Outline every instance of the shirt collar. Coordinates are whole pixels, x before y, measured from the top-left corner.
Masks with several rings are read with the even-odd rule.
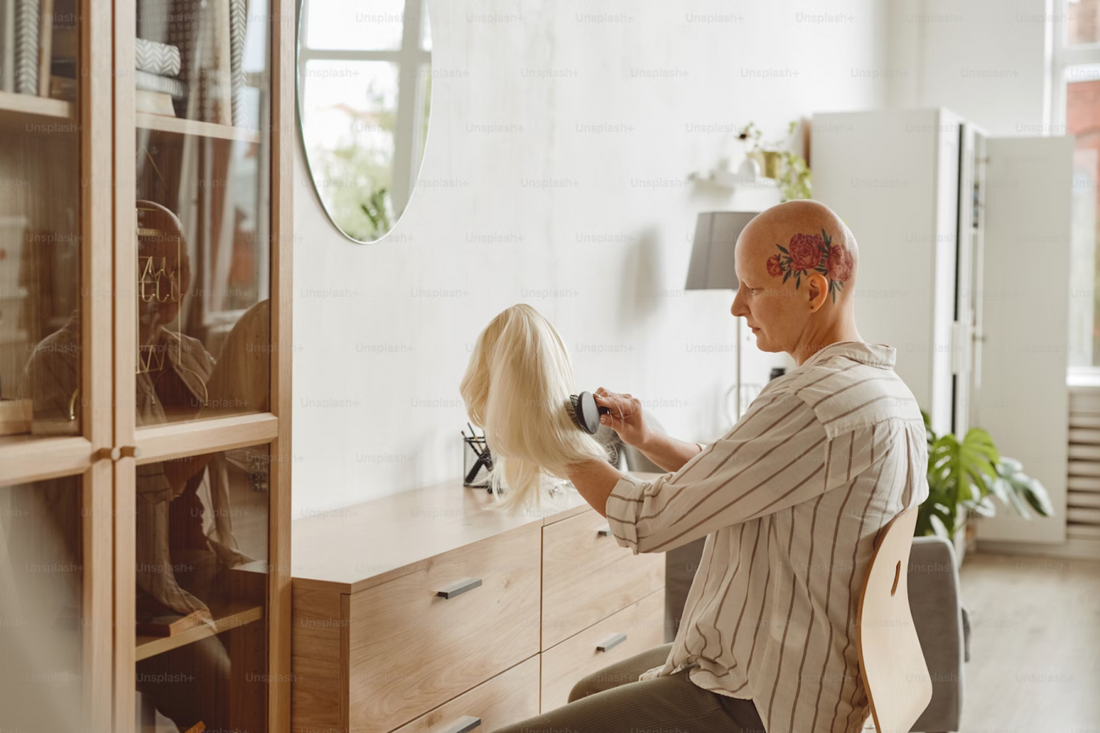
[[[819,350],[800,366],[807,367],[827,357],[839,355],[869,365],[884,368],[894,368],[896,359],[896,348],[885,344],[873,344],[857,341],[842,341],[827,345]]]

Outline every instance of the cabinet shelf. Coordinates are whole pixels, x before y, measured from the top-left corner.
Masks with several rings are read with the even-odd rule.
[[[208,624],[194,627],[174,636],[163,637],[138,635],[136,639],[136,661],[140,661],[227,631],[261,620],[264,615],[264,606],[241,601],[231,601],[223,605],[210,607],[214,616],[213,629]]]
[[[0,126],[11,127],[27,122],[54,120],[73,120],[75,103],[50,98],[0,91]]]
[[[136,113],[136,124],[138,128],[185,135],[234,140],[255,143],[260,142],[260,131],[226,125],[178,118],[148,113]]]

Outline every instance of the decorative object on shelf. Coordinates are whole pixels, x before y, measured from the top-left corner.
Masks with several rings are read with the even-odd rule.
[[[187,98],[187,85],[176,77],[180,74],[181,62],[179,47],[139,38],[135,40],[135,107],[137,112],[154,114],[171,117],[177,116],[173,100],[183,101]]]
[[[171,95],[163,92],[150,91],[138,89],[135,93],[135,112],[153,114],[170,117],[176,117]]]
[[[232,123],[238,126],[242,125],[246,120],[245,97],[246,78],[243,67],[244,50],[247,28],[247,0],[229,0],[229,8],[231,100]]]
[[[139,38],[135,42],[135,64],[136,70],[166,77],[177,77],[181,70],[181,60],[179,47]]]
[[[54,10],[54,0],[40,0],[39,15],[39,39],[38,58],[37,91],[38,96],[48,97],[50,90],[50,75],[52,51],[52,45]]]
[[[788,137],[784,141],[769,143],[762,143],[762,132],[750,121],[738,134],[738,139],[751,146],[748,156],[753,157],[758,161],[765,177],[776,180],[784,201],[798,199],[808,199],[812,195],[811,172],[804,158],[791,148],[791,142],[799,125],[798,121],[791,121],[788,126]]]
[[[168,94],[174,99],[181,99],[186,97],[186,87],[180,80],[173,78],[140,70],[135,70],[135,88],[139,90]]]
[[[13,74],[15,53],[14,33],[15,21],[15,0],[0,0],[0,42],[0,92],[12,92],[14,88],[14,78]]]
[[[1014,459],[1001,456],[988,432],[980,428],[971,428],[961,440],[953,433],[938,435],[932,429],[929,415],[922,411],[928,442],[928,470],[929,498],[920,506],[915,536],[935,535],[954,540],[957,533],[966,529],[966,515],[971,511],[980,516],[994,516],[996,512],[993,496],[1011,507],[1022,517],[1030,519],[1032,511],[1042,516],[1053,516],[1054,510],[1048,492],[1040,481],[1023,473],[1021,463]]]
[[[15,0],[14,17],[14,92],[22,94],[37,95],[38,89],[40,22],[40,7],[39,0]]]

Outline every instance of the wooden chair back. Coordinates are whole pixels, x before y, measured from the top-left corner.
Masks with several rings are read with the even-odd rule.
[[[931,679],[912,618],[907,591],[908,564],[918,512],[915,507],[903,511],[879,531],[875,549],[859,598],[857,622],[857,646],[861,671],[877,733],[908,733],[930,702],[932,695]]]

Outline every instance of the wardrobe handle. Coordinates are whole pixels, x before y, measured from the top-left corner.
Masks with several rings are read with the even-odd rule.
[[[479,717],[469,716],[463,716],[447,727],[440,730],[439,733],[464,733],[480,726],[482,721]]]
[[[621,643],[627,639],[627,635],[623,633],[616,633],[606,639],[597,645],[596,650],[602,652],[606,652]]]
[[[609,524],[600,528],[597,532],[598,536],[602,537],[606,537],[611,536],[611,530]]]
[[[483,581],[479,578],[467,578],[437,591],[436,596],[449,599],[481,586]]]
[[[140,458],[141,454],[140,448],[133,446],[118,447],[101,448],[97,455],[102,459],[109,459],[113,461],[117,461],[124,457]]]
[[[121,457],[121,449],[117,447],[104,447],[99,450],[97,456],[101,459],[108,459],[112,461],[118,461]]]

